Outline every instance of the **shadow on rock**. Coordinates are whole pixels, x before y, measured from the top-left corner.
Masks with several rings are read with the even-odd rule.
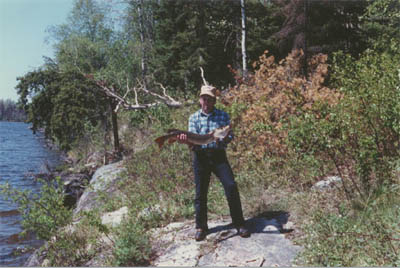
[[[246,220],[245,224],[251,234],[258,234],[262,233],[269,234],[280,234],[289,233],[295,230],[293,229],[285,229],[284,227],[288,222],[290,215],[288,212],[282,211],[267,211],[262,213],[261,213],[254,217]],[[209,229],[208,234],[219,233],[219,238],[216,242],[221,242],[233,237],[238,236],[238,233],[233,233],[229,230],[235,229],[235,226],[232,224],[227,224],[225,225],[221,225],[215,226]]]
[[[265,266],[269,267],[276,266],[291,266],[295,257],[301,249],[301,247],[294,245],[285,236],[282,232],[290,232],[290,230],[285,230],[283,226],[290,226],[289,217],[289,213],[282,211],[268,211],[246,220],[246,226],[252,234],[249,238],[241,238],[238,234],[236,228],[231,224],[227,224],[222,220],[208,220],[209,230],[207,237],[202,242],[195,241],[194,237],[196,230],[194,227],[194,221],[172,223],[167,226],[154,230],[154,235],[153,240],[155,244],[154,248],[157,256],[154,260],[151,265],[156,266],[186,266],[190,267],[197,266]]]

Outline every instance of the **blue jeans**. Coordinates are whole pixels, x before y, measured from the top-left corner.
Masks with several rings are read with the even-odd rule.
[[[236,182],[234,180],[233,172],[227,159],[225,150],[221,149],[216,150],[208,149],[202,149],[194,151],[193,164],[196,188],[195,203],[194,201],[196,217],[196,228],[200,228],[208,231],[207,220],[207,197],[210,180],[211,172],[217,176],[221,182],[224,188],[229,207],[233,225],[239,227],[244,225],[244,221],[240,198]]]

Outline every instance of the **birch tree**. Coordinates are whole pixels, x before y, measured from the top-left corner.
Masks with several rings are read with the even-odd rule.
[[[246,41],[246,15],[245,4],[245,0],[240,0],[241,12],[241,42],[242,60],[242,64],[243,76],[246,77],[247,75],[247,60]]]

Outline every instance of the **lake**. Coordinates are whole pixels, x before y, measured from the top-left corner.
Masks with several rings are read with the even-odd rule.
[[[44,137],[41,133],[33,134],[29,124],[18,122],[0,122],[0,183],[4,183],[8,182],[11,186],[21,190],[29,189],[35,192],[39,192],[40,186],[33,178],[33,174],[49,172],[47,167],[54,168],[60,161],[60,153],[50,150],[46,145]],[[33,252],[33,249],[39,247],[43,242],[38,240],[32,235],[23,240],[19,239],[18,234],[23,230],[20,224],[21,216],[18,212],[16,205],[10,201],[6,201],[0,192],[0,266],[22,266]]]

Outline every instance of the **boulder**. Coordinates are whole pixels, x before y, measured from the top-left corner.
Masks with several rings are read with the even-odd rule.
[[[75,215],[83,211],[88,211],[95,208],[102,206],[100,195],[105,194],[110,198],[122,195],[118,189],[118,182],[122,180],[121,173],[126,171],[126,169],[123,165],[123,161],[118,162],[103,166],[96,170],[91,180],[89,186],[85,190],[78,202],[74,212]]]
[[[119,226],[125,216],[128,214],[128,207],[124,206],[116,211],[107,213],[102,215],[101,220],[103,225],[109,225],[113,227]]]
[[[89,181],[89,176],[85,174],[77,173],[79,174],[70,174],[62,176],[61,177],[62,180],[64,185],[64,194],[65,192],[64,204],[69,207],[74,207],[79,199],[82,195]]]
[[[36,249],[32,254],[27,260],[24,265],[26,267],[40,267],[44,261],[46,257],[47,251],[45,250],[48,246],[48,245],[47,241],[44,246],[41,247],[43,248]]]

